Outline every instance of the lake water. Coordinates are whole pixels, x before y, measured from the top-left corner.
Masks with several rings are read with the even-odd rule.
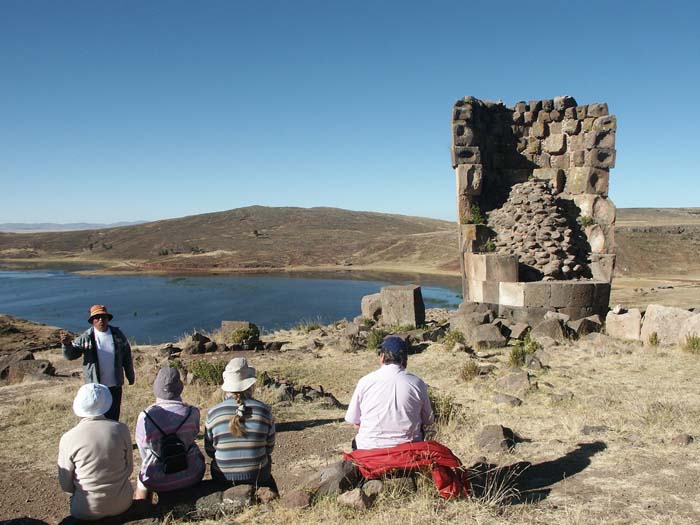
[[[220,326],[221,320],[244,320],[254,322],[264,330],[287,328],[302,322],[318,322],[325,324],[344,318],[351,319],[360,314],[361,296],[378,292],[382,286],[412,282],[393,278],[393,283],[386,280],[362,280],[343,278],[319,278],[270,275],[218,276],[85,275],[60,269],[0,270],[0,312],[78,332],[88,327],[86,320],[89,306],[93,304],[106,304],[115,317],[112,324],[122,328],[130,339],[142,344],[174,341],[185,333],[198,329],[211,330]],[[426,307],[456,308],[461,300],[458,284],[433,283],[424,280],[421,284]]]

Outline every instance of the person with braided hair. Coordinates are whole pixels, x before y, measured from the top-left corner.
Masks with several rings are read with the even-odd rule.
[[[243,484],[268,487],[274,491],[278,492],[271,470],[271,456],[275,443],[275,424],[271,409],[268,405],[253,398],[256,380],[255,369],[249,366],[245,358],[234,358],[227,365],[223,373],[223,384],[221,388],[226,394],[225,400],[208,410],[205,428],[205,451],[211,459],[211,478],[220,481],[228,481],[235,485]]]

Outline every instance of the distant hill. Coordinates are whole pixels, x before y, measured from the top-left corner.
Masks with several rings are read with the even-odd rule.
[[[106,224],[90,223],[66,223],[62,224],[56,223],[0,223],[0,232],[28,233],[43,232],[75,231],[78,230],[89,230],[118,227],[144,223],[146,221],[133,221],[131,222],[119,222]]]
[[[116,269],[131,271],[263,271],[339,267],[434,272],[458,272],[457,225],[452,222],[426,218],[328,208],[252,207],[120,227],[54,233],[0,233],[0,259],[76,259],[107,264]],[[700,276],[700,208],[656,209],[618,209],[616,233],[617,272],[629,275]]]
[[[0,232],[0,258],[39,258],[73,257],[104,262],[129,261],[134,269],[176,271],[211,269],[256,270],[355,265],[366,265],[453,271],[458,268],[455,223],[433,219],[328,208],[305,208],[252,206],[223,212],[211,213],[117,228],[66,232],[21,234]]]

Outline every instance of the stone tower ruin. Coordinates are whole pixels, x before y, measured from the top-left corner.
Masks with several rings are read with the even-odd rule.
[[[554,99],[519,102],[513,107],[469,97],[456,101],[452,115],[452,165],[456,172],[460,260],[464,300],[484,304],[501,316],[517,322],[535,323],[548,311],[564,312],[573,320],[596,314],[604,315],[608,308],[615,258],[613,253],[615,206],[608,197],[609,171],[614,166],[616,118],[608,113],[607,103],[578,105],[572,97],[561,96]]]

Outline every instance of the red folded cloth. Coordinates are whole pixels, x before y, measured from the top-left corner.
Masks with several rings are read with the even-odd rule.
[[[469,485],[466,474],[459,459],[454,455],[450,449],[435,441],[423,441],[400,444],[394,447],[377,449],[359,450],[343,454],[344,459],[351,461],[358,466],[363,477],[367,479],[377,479],[388,473],[398,470],[404,471],[427,467],[431,469],[433,480],[441,497],[448,499],[458,497],[468,497],[469,491]]]

